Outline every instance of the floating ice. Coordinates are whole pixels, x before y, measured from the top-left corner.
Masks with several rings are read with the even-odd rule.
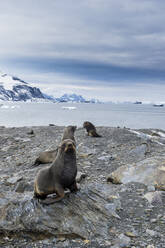
[[[62,109],[74,110],[78,108],[75,107],[69,106],[63,106]]]

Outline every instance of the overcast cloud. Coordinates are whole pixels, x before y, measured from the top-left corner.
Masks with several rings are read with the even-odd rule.
[[[8,73],[18,76],[35,83],[49,93],[56,95],[66,92],[76,92],[84,95],[88,97],[95,97],[107,100],[126,101],[132,99],[137,99],[147,101],[165,101],[163,92],[165,87],[165,27],[164,29],[165,17],[164,13],[165,7],[165,2],[161,0],[145,0],[141,1],[137,0],[85,0],[81,1],[73,0],[13,0],[6,0],[1,2],[0,7],[0,69]],[[146,96],[146,90],[149,89]]]

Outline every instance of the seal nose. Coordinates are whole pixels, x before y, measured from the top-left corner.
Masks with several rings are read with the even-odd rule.
[[[71,144],[70,142],[68,145],[68,148],[72,148],[73,146],[72,142]]]

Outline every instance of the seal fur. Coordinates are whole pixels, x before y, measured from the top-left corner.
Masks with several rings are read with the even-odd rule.
[[[89,121],[85,121],[83,124],[83,128],[85,128],[88,134],[88,136],[95,137],[103,137],[97,133],[96,130],[95,126],[90,122]]]
[[[63,136],[62,137],[62,141],[66,139],[70,139],[74,141],[75,142],[76,142],[75,139],[74,134],[76,130],[77,126],[75,126],[69,125],[71,126],[67,126],[64,130]]]
[[[56,157],[57,156],[58,148],[54,149],[56,150],[53,150],[42,152],[39,154],[39,156],[35,161],[33,165],[33,166],[37,166],[41,164],[43,164],[52,163]]]
[[[76,150],[75,143],[72,139],[67,139],[63,141],[62,142],[58,150],[57,156],[55,160],[52,164],[52,165],[46,168],[41,169],[38,173],[35,179],[34,186],[34,197],[42,200],[42,203],[46,204],[50,204],[56,202],[60,200],[64,197],[65,193],[65,189],[69,189],[72,192],[76,192],[78,189],[76,183],[77,168],[76,159]],[[46,199],[47,196],[54,193],[56,193],[56,197],[54,198],[50,198],[50,197]]]

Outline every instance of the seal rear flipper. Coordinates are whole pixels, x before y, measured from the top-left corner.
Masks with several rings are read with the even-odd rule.
[[[96,133],[96,136],[93,137],[102,137],[102,136]]]
[[[40,165],[41,163],[39,159],[37,158],[34,163],[34,164],[31,165],[31,167],[36,167]]]
[[[40,204],[41,203],[45,205],[49,205],[59,201],[64,198],[65,194],[63,190],[63,194],[62,191],[60,196],[58,193],[56,197],[49,197],[43,200],[40,200]]]
[[[93,137],[103,137],[101,135],[97,134],[98,133],[94,130],[91,130],[89,133],[90,136]]]

